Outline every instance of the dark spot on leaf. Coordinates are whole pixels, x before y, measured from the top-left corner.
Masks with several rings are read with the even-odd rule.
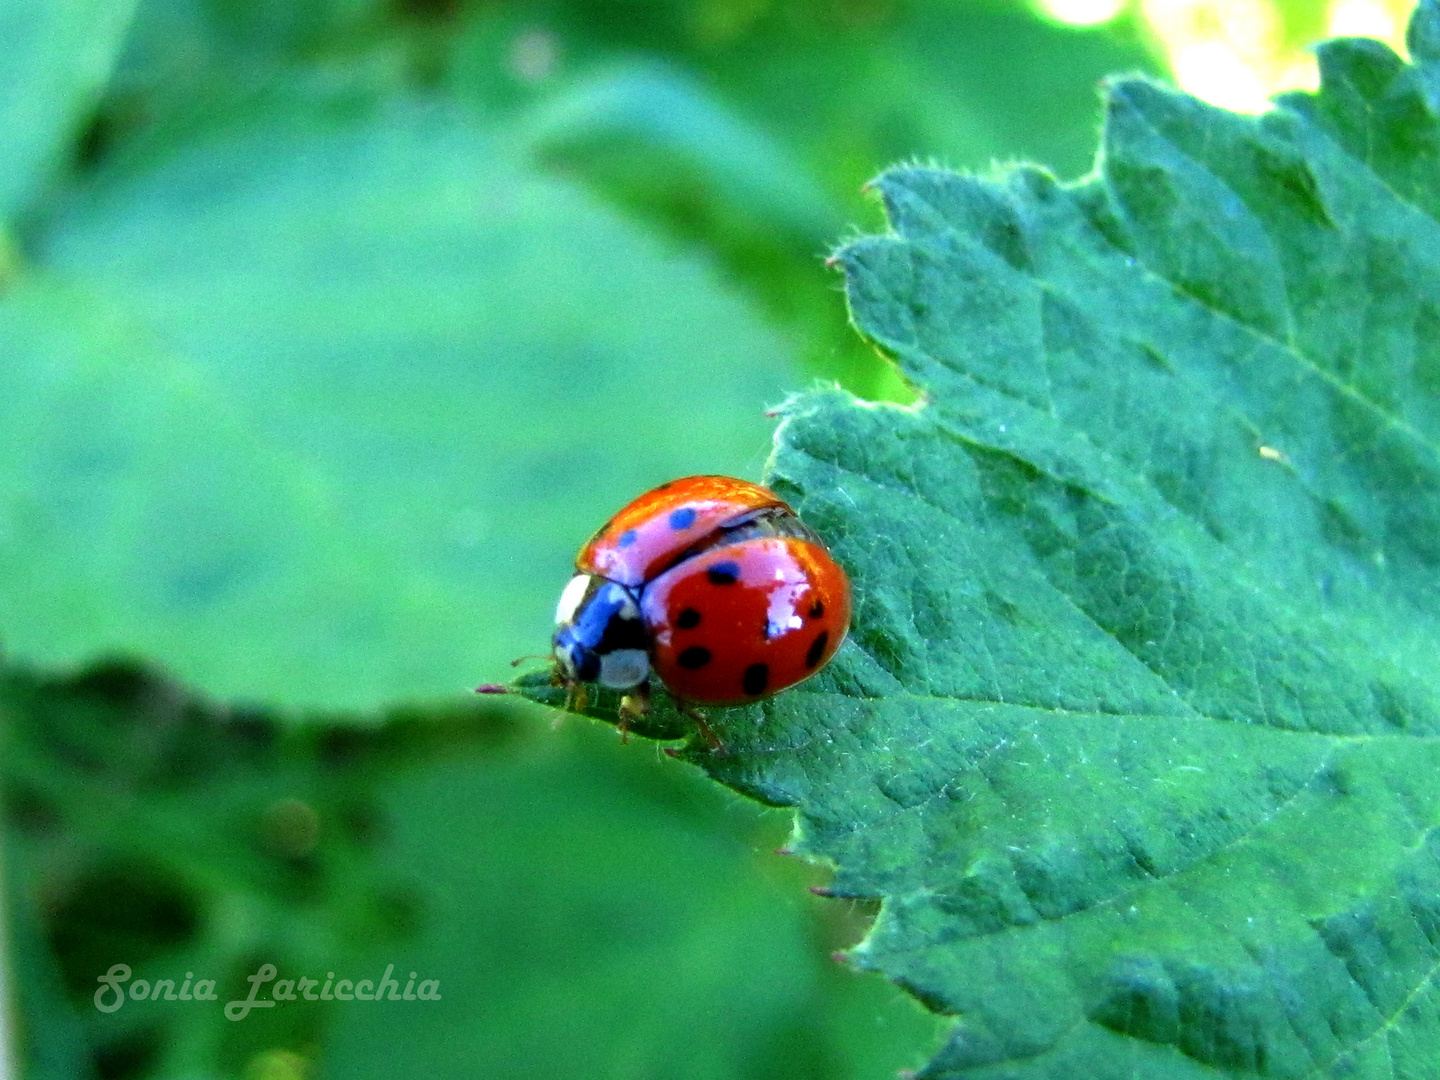
[[[159,1028],[147,1028],[115,1038],[96,1048],[95,1053],[95,1066],[97,1074],[104,1079],[137,1077],[150,1074],[163,1049]]]
[[[171,951],[182,944],[193,941],[201,927],[202,900],[189,884],[154,862],[128,861],[95,865],[80,877],[51,913],[50,945],[70,988],[82,993],[95,983],[95,972],[107,970],[107,957],[122,954],[129,963],[138,964]]]
[[[763,663],[755,663],[746,668],[742,680],[743,691],[748,695],[755,696],[763,693],[768,684],[769,675],[768,666]]]
[[[675,621],[678,628],[687,630],[692,629],[700,623],[701,619],[700,613],[695,608],[684,608],[677,616]]]
[[[818,619],[822,617],[825,609],[822,600],[816,599],[809,610],[809,617],[812,619]]]
[[[1365,529],[1353,512],[1338,499],[1331,499],[1326,501],[1320,509],[1319,525],[1325,540],[1357,559],[1371,559],[1378,546],[1366,533]]]
[[[1313,782],[1313,788],[1338,796],[1349,796],[1354,794],[1360,785],[1353,771],[1342,765],[1334,765],[1321,771]]]
[[[828,631],[822,631],[813,641],[806,654],[806,667],[815,668],[824,654],[828,641]]]
[[[165,688],[156,676],[135,664],[120,660],[105,660],[92,665],[77,676],[71,685],[79,695],[92,700],[97,704],[120,709],[143,710],[147,703],[163,695]]]
[[[1270,182],[1268,190],[1285,199],[1293,209],[1308,219],[1311,224],[1334,229],[1336,224],[1329,212],[1319,181],[1301,153],[1289,148],[1282,149],[1267,142],[1257,142],[1254,149],[1256,166],[1260,175]]]
[[[1120,960],[1106,975],[1106,995],[1089,1015],[1093,1022],[1124,1035],[1157,1043],[1174,1043],[1179,1036],[1182,1012],[1179,990],[1163,965],[1149,957]]]
[[[637,535],[634,529],[626,529],[617,539],[617,545],[622,548],[627,547],[635,542]]]
[[[739,564],[729,561],[715,564],[707,570],[707,577],[712,584],[719,585],[731,585],[738,581],[740,574]]]
[[[709,663],[712,657],[710,650],[701,646],[691,646],[682,651],[677,658],[678,664],[683,668],[694,670],[700,668]]]
[[[1176,366],[1153,346],[1147,344],[1140,346],[1140,355],[1151,365],[1160,370],[1170,374],[1176,374]]]
[[[1378,716],[1396,729],[1404,729],[1409,727],[1413,718],[1421,713],[1401,689],[1382,681],[1371,683],[1370,691]]]
[[[7,818],[21,831],[37,833],[57,828],[63,821],[63,812],[56,800],[30,783],[22,780],[12,783],[5,793],[2,809]]]
[[[675,510],[670,513],[668,521],[670,526],[673,530],[680,531],[690,528],[696,520],[697,512],[694,507],[687,506]]]
[[[75,160],[82,169],[94,168],[104,160],[115,145],[120,129],[115,116],[105,112],[98,112],[90,118],[89,122],[80,130],[78,138],[75,143]]]
[[[1024,623],[1023,613],[1019,607],[1004,596],[993,590],[986,590],[984,597],[987,610],[1000,620],[1012,626],[1018,626]]]

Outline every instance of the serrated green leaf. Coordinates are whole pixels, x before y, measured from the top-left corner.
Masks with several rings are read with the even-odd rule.
[[[933,169],[895,168],[878,181],[893,232],[852,242],[840,252],[856,324],[892,355],[925,396],[916,408],[870,405],[838,392],[804,395],[787,405],[769,477],[833,548],[856,582],[852,636],[827,672],[765,705],[711,715],[727,752],[690,751],[717,780],[798,812],[796,849],[834,864],[837,895],[884,898],[880,917],[852,960],[896,980],[957,1024],[923,1078],[1430,1077],[1440,1056],[1440,711],[1434,650],[1440,563],[1440,180],[1430,162],[1440,139],[1439,4],[1426,0],[1415,17],[1413,67],[1372,43],[1341,40],[1321,49],[1324,88],[1259,118],[1230,115],[1140,79],[1110,84],[1101,173],[1070,188],[1031,168],[988,181]]]
[[[98,97],[123,41],[136,0],[0,0],[0,119],[0,219],[8,218],[35,189],[46,170],[54,166],[62,147]]]
[[[760,413],[788,381],[788,348],[694,259],[673,256],[568,185],[537,177],[460,112],[410,104],[365,117],[299,116],[208,135],[135,175],[112,174],[69,201],[30,241],[42,268],[0,300],[0,429],[25,435],[0,441],[0,631],[12,656],[59,667],[104,652],[146,656],[211,693],[296,706],[370,708],[386,701],[461,692],[549,640],[548,609],[574,558],[574,540],[635,490],[688,471],[759,472],[767,425]]]

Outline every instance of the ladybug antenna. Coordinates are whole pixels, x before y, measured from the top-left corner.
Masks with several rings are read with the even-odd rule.
[[[548,654],[529,654],[516,658],[510,662],[511,668],[516,667],[523,662],[530,660],[539,660],[549,662],[553,657]]]

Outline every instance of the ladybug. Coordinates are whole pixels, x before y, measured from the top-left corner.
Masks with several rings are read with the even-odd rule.
[[[705,475],[671,481],[643,494],[619,511],[580,549],[575,574],[563,591],[557,608],[553,650],[556,682],[568,687],[567,708],[583,698],[583,684],[591,683],[626,692],[620,707],[622,733],[648,706],[652,673],[697,725],[712,750],[721,747],[696,705],[738,705],[760,700],[805,680],[825,666],[847,634],[852,604],[848,578],[817,536],[775,493],[760,485],[729,477]]]

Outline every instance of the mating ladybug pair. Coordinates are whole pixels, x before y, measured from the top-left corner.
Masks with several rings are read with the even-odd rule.
[[[762,486],[723,476],[695,476],[666,483],[627,504],[583,546],[576,561],[577,574],[564,589],[557,610],[553,646],[556,680],[568,687],[567,708],[583,700],[583,684],[591,683],[626,692],[620,707],[622,730],[648,707],[651,674],[657,677],[685,713],[694,719],[712,750],[721,745],[694,705],[736,705],[768,697],[813,675],[829,661],[848,631],[851,605],[849,580],[818,538],[777,495]]]

